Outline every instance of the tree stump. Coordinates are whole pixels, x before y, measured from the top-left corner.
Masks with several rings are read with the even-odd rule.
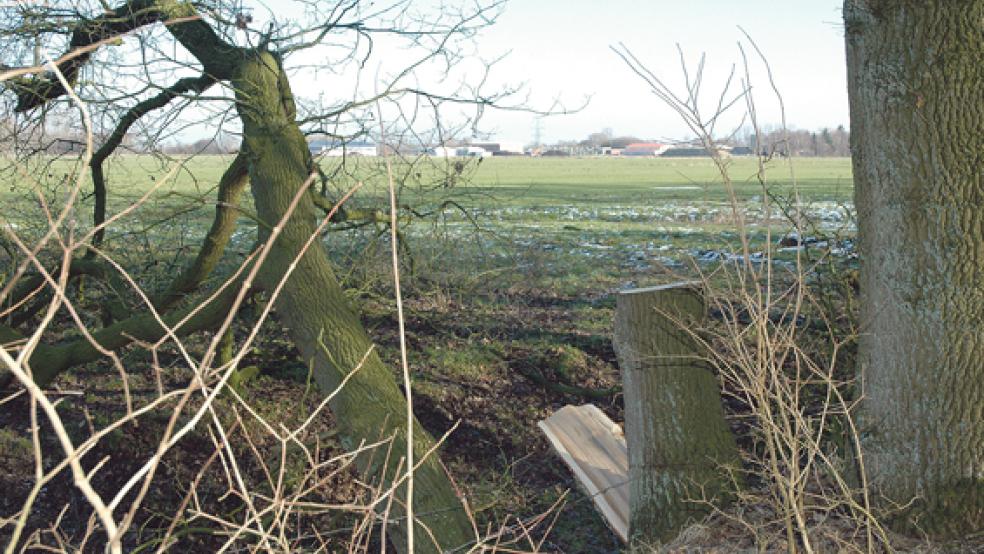
[[[659,287],[622,291],[617,298],[614,344],[623,379],[625,410],[625,432],[628,450],[630,489],[630,536],[632,541],[646,543],[665,542],[673,538],[685,525],[706,515],[709,509],[707,502],[725,502],[733,493],[736,476],[729,474],[729,468],[739,468],[739,458],[735,441],[725,420],[717,378],[686,326],[699,325],[705,320],[706,306],[699,283],[677,283]]]

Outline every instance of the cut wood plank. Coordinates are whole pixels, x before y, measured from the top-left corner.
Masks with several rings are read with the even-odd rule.
[[[628,461],[625,440],[620,427],[609,419],[603,412],[594,405],[587,404],[580,406],[565,406],[538,424],[558,453],[584,488],[617,536],[625,543],[628,537],[629,511]]]

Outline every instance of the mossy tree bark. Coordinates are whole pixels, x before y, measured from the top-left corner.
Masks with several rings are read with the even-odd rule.
[[[625,429],[629,461],[630,495],[630,535],[633,541],[649,544],[671,540],[686,524],[703,517],[709,512],[708,502],[722,503],[731,498],[737,478],[730,476],[727,467],[737,470],[740,464],[736,443],[725,419],[718,380],[711,367],[700,361],[704,356],[684,325],[701,325],[707,310],[701,291],[695,284],[683,284],[626,291],[618,294],[615,324],[615,348],[622,373],[625,404]]]
[[[396,437],[390,456],[380,453],[359,457],[360,468],[387,486],[396,478],[406,431],[406,400],[396,384],[390,369],[382,362],[338,282],[323,247],[317,241],[299,259],[276,302],[277,312],[305,359],[312,363],[314,376],[322,391],[334,391],[348,374],[358,368],[331,403],[345,446],[354,450],[361,443]],[[306,142],[294,120],[295,116],[287,79],[273,54],[256,51],[246,58],[232,82],[240,102],[239,107],[244,126],[244,141],[250,153],[250,180],[258,215],[267,225],[260,227],[260,240],[265,240],[270,230],[287,212],[292,200],[309,179],[311,161]],[[456,549],[474,540],[470,522],[435,453],[428,456],[415,471],[414,513],[426,529],[415,529],[415,550],[420,553]],[[306,193],[287,221],[259,276],[259,283],[270,291],[276,287],[316,229],[315,206]],[[421,460],[433,446],[434,440],[414,421],[415,459]],[[404,501],[404,487],[400,487],[395,511],[398,519],[405,511],[398,505]],[[402,519],[392,530],[401,536]],[[398,538],[394,543],[401,551],[406,544]],[[440,542],[434,546],[431,535]]]
[[[235,229],[240,212],[239,208],[240,198],[248,183],[248,152],[245,145],[241,145],[239,152],[221,176],[218,187],[215,212],[211,226],[204,238],[200,249],[194,260],[171,282],[166,290],[152,298],[153,305],[160,310],[166,309],[181,301],[186,295],[197,290],[219,264]]]
[[[984,0],[848,0],[844,4],[853,163],[862,260],[859,371],[864,393],[860,415],[862,461],[876,500],[887,509],[909,506],[893,518],[901,527],[942,536],[961,535],[984,530],[984,241]]]

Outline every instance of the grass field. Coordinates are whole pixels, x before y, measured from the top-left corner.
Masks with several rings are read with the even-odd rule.
[[[619,375],[610,341],[615,291],[628,286],[662,283],[714,267],[738,251],[739,243],[728,195],[714,166],[706,159],[493,158],[464,166],[459,174],[439,159],[396,163],[401,185],[401,202],[430,217],[416,217],[406,231],[406,296],[416,412],[429,431],[438,435],[460,420],[442,455],[475,507],[480,524],[496,524],[508,514],[528,516],[544,511],[560,498],[567,499],[545,547],[553,552],[613,552],[620,547],[537,430],[536,422],[565,404],[593,401],[617,421],[622,421]],[[129,157],[114,165],[110,181],[111,212],[121,210],[153,185],[161,186],[149,202],[111,228],[106,248],[153,289],[196,251],[201,235],[211,221],[214,187],[228,158],[203,156],[189,161],[169,183],[160,181],[170,166],[148,157]],[[372,226],[328,233],[325,242],[385,359],[396,362],[398,350],[384,229]],[[804,234],[849,239],[853,233],[851,166],[848,159],[795,159],[793,169],[806,220]],[[316,402],[307,397],[304,365],[273,324],[245,363],[263,370],[243,394],[269,418],[298,419]],[[786,159],[770,164],[766,188],[757,180],[754,160],[736,159],[728,166],[756,253],[773,247],[780,267],[794,256],[792,249],[779,250],[778,239],[790,226],[781,209],[764,210],[767,190],[773,207],[793,197],[793,182]],[[84,396],[67,398],[60,408],[108,422],[120,412],[118,375],[105,364],[96,364],[66,377],[61,385],[86,391]],[[337,162],[325,161],[333,195],[359,181],[366,185],[354,202],[364,208],[384,208],[384,171],[378,159],[364,158],[338,169]],[[150,508],[168,514],[177,503],[170,489],[182,474],[180,459],[203,459],[205,430],[177,447],[172,470],[158,478]],[[26,232],[39,224],[37,203],[24,196],[23,179],[7,176],[2,183],[3,220]],[[129,436],[107,444],[103,453],[124,460],[152,443],[155,423],[128,430]],[[227,268],[238,262],[254,241],[253,223],[245,215],[225,258]],[[64,193],[65,163],[29,169],[54,198]],[[30,459],[18,466],[2,456],[2,485],[16,497],[31,470]],[[24,415],[0,410],[0,424],[6,429],[20,428]],[[48,501],[54,514],[75,490],[66,481],[65,490]],[[135,375],[132,389],[154,391],[150,375]],[[84,228],[91,199],[84,198],[76,214]],[[71,515],[63,525],[85,525],[85,514]],[[208,543],[189,530],[188,549]],[[771,225],[776,231],[767,245],[764,230]]]
[[[394,161],[401,188],[400,202],[431,216],[417,219],[407,230],[407,243],[422,268],[440,269],[449,250],[454,263],[444,267],[444,271],[480,274],[514,267],[528,273],[527,278],[545,277],[544,286],[581,286],[591,276],[609,284],[655,269],[682,268],[692,260],[714,262],[733,254],[739,245],[728,190],[710,159],[548,158],[494,158],[467,163],[450,188],[444,187],[455,161],[426,158]],[[110,173],[110,213],[124,209],[152,187],[159,187],[150,201],[109,229],[109,241],[127,241],[134,264],[147,256],[176,258],[187,252],[210,223],[215,186],[228,158],[213,156],[195,157],[182,166],[143,156],[129,156],[114,164]],[[727,167],[755,250],[763,250],[766,225],[781,233],[788,227],[788,215],[780,208],[798,194],[809,222],[806,231],[843,236],[853,234],[851,160],[806,158],[769,162],[765,188],[758,179],[756,159],[733,158]],[[330,177],[329,194],[337,197],[358,181],[364,185],[351,203],[362,208],[385,209],[385,168],[380,159],[359,158],[340,166],[336,160],[324,160],[323,167]],[[373,248],[375,233],[364,229],[328,234],[329,248],[347,265]],[[37,218],[27,213],[18,218],[16,213],[35,204],[24,200],[24,187],[2,186],[8,217],[25,225]],[[64,191],[65,163],[32,169],[48,190]],[[252,222],[245,216],[233,247],[242,253],[253,244]],[[79,218],[84,223],[91,198],[80,203]],[[252,210],[248,195],[243,210]],[[175,170],[172,178],[164,179],[169,170]]]
[[[646,278],[646,272],[685,268],[693,260],[713,263],[736,252],[739,244],[728,190],[709,159],[622,159],[492,158],[475,167],[469,184],[450,191],[442,189],[418,195],[421,205],[435,205],[449,195],[467,209],[469,217],[449,208],[438,229],[446,236],[477,248],[455,249],[457,261],[471,252],[478,254],[468,260],[472,267],[489,269],[495,258],[511,259],[521,269],[539,268],[549,287],[568,287],[572,292],[593,278],[609,284]],[[766,227],[781,235],[789,228],[789,212],[782,209],[798,193],[806,221],[804,234],[848,236],[854,233],[850,159],[797,159],[791,171],[785,160],[769,163],[765,187],[758,181],[756,160],[738,157],[730,162],[728,171],[755,250],[763,251]],[[435,229],[424,225],[412,234],[422,238]],[[779,253],[776,259],[788,261],[794,255]],[[420,188],[407,187],[411,200]]]

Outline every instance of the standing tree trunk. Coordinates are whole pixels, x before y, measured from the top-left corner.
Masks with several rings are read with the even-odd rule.
[[[862,256],[861,283],[862,304],[859,370],[864,392],[860,416],[862,461],[875,499],[884,508],[907,506],[893,518],[901,528],[918,529],[940,536],[956,536],[984,529],[984,0],[846,0],[844,4],[855,194]]]

